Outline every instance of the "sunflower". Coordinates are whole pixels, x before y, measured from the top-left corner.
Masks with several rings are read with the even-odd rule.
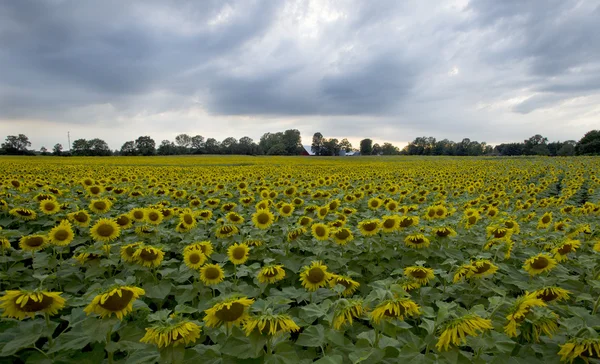
[[[85,210],[81,210],[68,214],[67,216],[70,221],[77,225],[81,227],[88,227],[91,221],[89,213]]]
[[[267,209],[260,209],[255,212],[252,216],[252,221],[254,225],[258,228],[263,230],[268,228],[273,224],[274,220],[274,215]]]
[[[435,278],[433,269],[419,266],[412,266],[404,269],[404,275],[409,278],[415,281],[421,285],[427,285],[430,280]]]
[[[225,217],[227,221],[233,224],[238,225],[243,224],[245,220],[243,216],[242,216],[236,212],[228,212]]]
[[[563,243],[553,249],[552,249],[551,253],[554,254],[554,258],[559,262],[563,261],[568,260],[567,254],[574,252],[581,246],[581,242],[578,240],[574,240],[568,239]]]
[[[300,331],[300,327],[293,321],[292,317],[286,314],[276,314],[264,313],[257,316],[250,317],[244,321],[244,329],[248,337],[255,330],[264,335],[274,336],[281,334]]]
[[[43,213],[48,215],[53,214],[54,214],[60,211],[60,205],[57,201],[53,200],[44,200],[40,202],[40,209]]]
[[[336,303],[334,311],[334,315],[332,321],[333,329],[338,330],[346,324],[352,325],[354,319],[360,318],[364,313],[365,311],[362,299],[339,299]]]
[[[547,272],[551,270],[558,264],[556,260],[550,255],[546,253],[539,253],[538,255],[531,257],[524,262],[523,268],[532,276]]]
[[[0,299],[0,306],[3,310],[2,316],[22,320],[28,317],[34,317],[37,312],[42,312],[51,316],[57,314],[59,310],[65,306],[65,299],[60,296],[62,292],[33,291],[15,290],[7,290],[4,295]]]
[[[461,281],[471,275],[472,275],[474,268],[471,264],[467,264],[460,266],[453,276],[453,283],[457,283]]]
[[[240,244],[236,243],[228,248],[228,252],[227,250],[229,260],[235,265],[243,264],[248,260],[249,256],[249,252],[250,250],[248,246],[244,243]]]
[[[146,220],[149,224],[154,225],[158,225],[163,221],[164,217],[162,213],[159,209],[153,208],[147,208],[146,211]]]
[[[143,266],[150,268],[156,268],[161,264],[164,257],[164,253],[161,249],[149,246],[142,246],[137,248],[133,254],[133,258],[135,262]]]
[[[372,198],[368,200],[368,208],[372,210],[376,210],[383,205],[383,200],[382,200],[378,198]]]
[[[287,204],[283,204],[279,209],[279,215],[283,217],[288,217],[292,215],[295,209],[294,205],[285,203]]]
[[[517,335],[517,330],[519,323],[523,321],[526,315],[530,312],[532,308],[537,307],[543,307],[547,304],[541,299],[537,297],[534,293],[530,293],[526,292],[526,294],[518,297],[510,308],[509,313],[506,317],[508,321],[504,327],[504,331],[509,337],[513,337]]]
[[[23,221],[28,221],[35,220],[37,217],[37,213],[34,211],[26,208],[18,207],[16,208],[10,209],[9,214]]]
[[[486,233],[487,238],[503,239],[504,238],[508,239],[510,238],[512,234],[512,230],[502,226],[496,225],[491,225],[486,228]]]
[[[189,230],[197,225],[197,222],[193,212],[188,209],[186,209],[180,213],[179,218],[179,223],[183,225],[185,229]]]
[[[285,270],[283,269],[283,265],[270,265],[262,268],[259,272],[257,278],[260,283],[268,283],[270,284],[275,283],[285,278]]]
[[[321,206],[316,209],[317,215],[318,218],[322,220],[325,219],[329,212],[329,207],[327,206]]]
[[[313,219],[307,216],[303,216],[299,218],[297,224],[303,227],[308,227],[312,225]]]
[[[381,221],[377,219],[368,219],[360,222],[359,221],[358,228],[359,230],[363,236],[371,236],[376,235],[379,231],[381,227]]]
[[[344,292],[343,290],[341,294],[346,297],[353,295],[360,285],[360,284],[349,277],[342,275],[332,274],[330,279],[329,284],[331,288],[335,287],[336,285],[340,285],[344,287]]]
[[[310,266],[304,266],[300,275],[300,280],[303,286],[309,291],[315,291],[319,288],[326,286],[331,277],[331,273],[327,273],[327,266],[323,265],[321,261],[312,261]]]
[[[5,238],[0,238],[0,248],[3,252],[5,249],[9,249],[11,248],[11,244],[9,240]]]
[[[561,361],[568,361],[570,364],[578,358],[582,358],[585,362],[589,362],[587,358],[591,358],[600,359],[600,338],[571,338],[564,344],[560,346],[560,350],[557,354],[561,356]]]
[[[402,216],[400,219],[400,226],[399,224],[400,229],[408,228],[409,227],[418,225],[420,220],[419,217],[415,216]]]
[[[381,230],[386,233],[389,233],[397,231],[400,227],[401,216],[397,215],[386,215],[381,218]]]
[[[120,214],[115,220],[115,221],[119,226],[122,229],[126,229],[130,228],[133,224],[133,220],[131,218],[129,214]]]
[[[519,234],[520,232],[520,227],[517,221],[513,220],[506,220],[503,222],[505,227],[512,230],[514,234]]]
[[[385,205],[385,209],[390,212],[394,212],[398,210],[399,205],[397,204],[399,203],[393,200],[389,200]]]
[[[250,247],[258,247],[263,245],[265,243],[261,240],[257,239],[250,239],[244,241],[244,244],[248,245]]]
[[[216,285],[224,280],[224,274],[223,270],[220,265],[216,264],[204,264],[200,269],[200,279],[205,285],[210,286]]]
[[[225,324],[228,326],[242,324],[248,317],[247,308],[253,304],[255,301],[244,296],[233,296],[222,301],[216,304],[212,307],[204,311],[206,315],[203,320],[206,324],[206,326],[215,328]]]
[[[29,235],[21,237],[19,242],[19,246],[22,250],[27,251],[33,252],[41,250],[45,248],[48,243],[47,237],[43,235]]]
[[[544,334],[550,338],[558,331],[558,322],[559,316],[553,312],[547,311],[540,314],[536,312],[536,315],[530,315],[527,320],[521,323],[520,328],[521,334],[524,339],[529,342],[540,342],[539,337]]]
[[[67,220],[63,220],[60,224],[52,229],[51,230],[48,235],[48,238],[51,243],[57,246],[67,246],[72,242],[74,238],[74,234],[71,225]]]
[[[217,238],[223,239],[231,237],[239,233],[239,229],[235,225],[229,224],[228,224],[217,227],[215,234]]]
[[[471,263],[472,268],[470,272],[467,274],[467,278],[482,278],[486,276],[492,275],[498,270],[498,266],[497,266],[490,261],[486,259],[480,259]]]
[[[447,351],[451,344],[458,346],[461,344],[466,344],[466,336],[477,336],[482,332],[493,329],[491,320],[482,318],[476,314],[468,314],[450,321],[443,326],[442,332],[436,346],[439,351]]]
[[[120,228],[118,224],[112,219],[102,218],[95,223],[90,230],[90,234],[94,240],[103,242],[108,243],[114,240],[119,237],[120,233]]]
[[[532,294],[541,299],[545,302],[559,301],[568,300],[571,292],[562,288],[553,286],[549,286],[537,290],[532,292]]]
[[[83,265],[89,262],[98,261],[101,259],[101,255],[93,253],[90,253],[84,252],[73,256],[73,257],[79,264]]]
[[[204,221],[208,221],[212,218],[213,214],[214,213],[210,210],[206,209],[202,210],[199,210],[196,215],[201,219]]]
[[[552,212],[547,212],[539,219],[537,227],[539,229],[545,229],[549,227],[552,222],[553,219]]]
[[[196,342],[196,340],[200,337],[201,327],[195,323],[187,320],[176,318],[170,318],[165,322],[159,322],[146,329],[146,333],[139,341],[143,343],[154,344],[159,348],[171,346],[185,345]]]
[[[331,235],[336,244],[342,246],[347,244],[354,239],[354,237],[350,229],[342,227],[342,228],[335,229]]]
[[[189,245],[184,248],[184,253],[190,250],[200,250],[207,258],[211,256],[214,250],[211,242],[209,241],[203,241],[199,242],[196,242]]]
[[[453,229],[449,227],[438,227],[433,229],[433,233],[438,237],[441,238],[452,237],[457,235],[457,232]]]
[[[196,270],[200,269],[207,261],[207,257],[203,254],[201,250],[191,249],[183,252],[183,260],[186,266],[191,269]]]
[[[98,214],[102,214],[108,212],[112,206],[112,202],[108,199],[97,199],[91,201],[88,207],[93,212]]]
[[[101,316],[102,318],[109,317],[113,314],[119,319],[122,320],[124,316],[133,311],[132,305],[135,300],[146,293],[143,289],[131,286],[118,286],[113,288],[110,288],[99,294],[94,297],[91,303],[86,306],[84,310],[87,314],[95,313]]]
[[[425,248],[429,247],[430,243],[429,239],[428,239],[422,234],[411,234],[406,236],[404,240],[406,246],[412,248],[418,249]]]
[[[400,297],[386,300],[379,304],[375,308],[370,315],[370,319],[376,324],[380,323],[381,319],[390,320],[394,319],[403,320],[407,317],[420,315],[420,307],[415,302],[408,298]]]
[[[329,226],[323,223],[316,223],[311,226],[312,236],[316,239],[320,241],[325,241],[329,239],[330,234],[330,230]]]
[[[290,242],[291,242],[297,239],[306,233],[306,228],[301,226],[301,227],[296,228],[289,231],[288,230],[287,237],[287,241]]]

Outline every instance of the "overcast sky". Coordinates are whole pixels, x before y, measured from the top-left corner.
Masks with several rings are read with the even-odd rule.
[[[348,138],[355,143],[366,137],[402,145],[418,136],[431,136],[459,141],[464,137],[492,144],[522,140],[539,132],[551,140],[579,140],[586,131],[600,128],[600,1],[552,0],[440,0],[314,1],[239,0],[235,1],[0,0],[0,138],[21,132],[29,136],[34,148],[67,142],[68,130],[72,139],[102,137],[113,150],[141,135],[151,135],[158,143],[182,133],[217,138],[250,136],[257,141],[263,133],[299,128],[307,145],[317,130],[327,137]]]

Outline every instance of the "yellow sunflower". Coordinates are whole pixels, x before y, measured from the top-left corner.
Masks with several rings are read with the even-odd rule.
[[[94,240],[103,242],[108,243],[118,238],[120,234],[120,228],[118,224],[112,219],[102,218],[95,223],[90,230],[90,234]]]
[[[146,329],[146,333],[139,341],[143,343],[154,344],[159,348],[171,346],[185,345],[196,342],[196,340],[200,337],[201,327],[195,323],[187,320],[176,318],[171,318],[166,322],[159,322]]]
[[[418,225],[420,220],[419,217],[415,216],[402,216],[400,219],[400,228],[402,229]]]
[[[130,228],[133,224],[133,221],[129,215],[130,214],[120,214],[115,220],[115,221],[119,226],[122,229],[126,229]]]
[[[267,209],[258,209],[252,216],[252,221],[256,228],[263,229],[263,230],[268,228],[273,224],[274,220],[274,215]]]
[[[453,229],[449,227],[443,226],[445,227],[438,227],[433,229],[433,233],[438,237],[440,238],[453,237],[457,235],[457,232]]]
[[[118,286],[113,288],[110,288],[94,297],[91,303],[86,306],[84,310],[87,314],[95,313],[99,315],[103,318],[112,316],[114,314],[117,318],[121,320],[129,313],[133,310],[132,305],[135,300],[146,293],[143,289],[131,286]]]
[[[207,261],[207,257],[203,254],[201,250],[192,249],[184,251],[184,255],[183,259],[186,266],[191,269],[196,270],[200,269]]]
[[[302,286],[306,288],[309,291],[315,291],[319,288],[326,286],[331,277],[331,273],[327,273],[327,266],[323,265],[321,261],[313,261],[310,266],[304,266],[300,275],[300,279]]]
[[[37,217],[37,213],[33,210],[25,208],[19,207],[10,209],[9,214],[23,221],[31,221],[36,219]]]
[[[330,287],[332,288],[339,284],[344,287],[344,292],[343,290],[341,294],[346,297],[353,295],[360,285],[360,284],[349,277],[342,275],[332,274],[329,283]]]
[[[135,242],[137,243],[128,244],[124,246],[121,247],[120,252],[121,257],[123,261],[127,262],[132,263],[136,262],[136,257],[135,259],[134,254],[139,247],[143,246],[143,242]]]
[[[238,225],[243,224],[245,220],[243,216],[242,216],[236,212],[229,212],[225,217],[227,221],[228,221],[233,224]]]
[[[358,227],[359,230],[363,236],[371,236],[376,235],[379,231],[381,227],[381,221],[377,219],[368,219],[359,222]]]
[[[190,250],[200,250],[207,258],[211,256],[214,251],[214,249],[211,242],[209,241],[202,241],[200,242],[196,242],[189,245],[184,248],[184,253]]]
[[[45,248],[48,243],[47,237],[42,235],[29,235],[21,237],[19,242],[19,246],[22,250],[27,251],[33,252],[41,250]]]
[[[467,275],[467,278],[481,278],[486,276],[493,275],[499,268],[489,260],[485,259],[479,259],[471,263],[472,269]]]
[[[214,213],[210,210],[205,209],[197,212],[197,216],[204,221],[208,221],[212,218],[213,214]]]
[[[560,350],[557,354],[561,356],[561,361],[567,361],[571,363],[580,357],[584,362],[588,362],[589,358],[600,359],[600,338],[571,338],[564,344],[560,346]]]
[[[62,220],[61,223],[49,231],[48,238],[51,244],[58,246],[67,246],[72,242],[74,238],[74,233],[71,224],[66,220]]]
[[[91,201],[88,207],[92,212],[99,214],[107,213],[110,209],[112,206],[112,202],[108,199],[96,199]]]
[[[265,313],[257,316],[253,316],[244,321],[244,330],[248,336],[255,330],[261,334],[266,335],[273,336],[281,334],[300,331],[300,327],[293,321],[292,317],[286,314],[275,314]]]
[[[102,256],[98,254],[92,253],[83,252],[73,256],[73,260],[74,258],[79,264],[83,265],[90,262],[99,262]]]
[[[210,286],[216,285],[224,280],[224,272],[220,265],[216,264],[204,264],[200,269],[200,279],[205,285]]]
[[[433,269],[419,266],[412,266],[404,268],[404,275],[409,278],[415,281],[421,285],[427,285],[430,280],[435,278]]]
[[[137,248],[133,254],[133,258],[135,262],[145,267],[152,268],[156,268],[161,264],[164,257],[164,253],[161,249],[149,246],[142,246]]]
[[[236,243],[228,248],[228,258],[234,265],[238,265],[243,264],[247,261],[249,257],[249,253],[250,249],[245,243],[240,244]]]
[[[48,215],[53,214],[54,214],[60,211],[60,205],[57,201],[53,200],[44,200],[40,202],[40,209],[43,213]]]
[[[439,339],[435,347],[440,351],[448,351],[450,344],[458,346],[462,344],[466,344],[466,336],[477,336],[482,332],[493,329],[491,320],[482,318],[476,314],[468,314],[450,321],[444,325]]]
[[[0,249],[1,249],[3,253],[5,249],[9,249],[11,248],[11,244],[9,240],[6,238],[0,238]]]
[[[297,224],[303,227],[308,227],[312,224],[313,220],[313,219],[307,216],[303,216],[299,218]]]
[[[354,237],[350,229],[342,227],[342,228],[335,229],[331,235],[336,244],[342,246],[347,244],[354,239]]]
[[[559,287],[552,286],[548,286],[537,290],[532,292],[532,294],[546,302],[569,300],[570,291]]]
[[[270,265],[262,268],[259,272],[257,278],[260,283],[268,283],[272,284],[284,279],[286,274],[284,268],[283,270],[283,265]]]
[[[429,239],[427,238],[422,234],[408,234],[404,240],[406,246],[412,248],[416,249],[420,249],[429,247],[430,243]]]
[[[554,258],[559,262],[563,261],[568,260],[568,254],[577,250],[581,246],[581,242],[579,240],[575,240],[567,239],[566,241],[552,249],[551,253],[554,254]]]
[[[526,292],[527,293],[517,298],[509,310],[509,314],[505,317],[508,321],[504,327],[504,332],[510,337],[515,337],[517,334],[517,329],[528,313],[535,307],[543,307],[547,304],[535,294]]]
[[[306,228],[301,226],[301,227],[296,228],[289,231],[288,230],[287,237],[287,241],[290,242],[291,242],[297,239],[306,233]]]
[[[283,204],[279,209],[279,212],[280,216],[284,217],[288,217],[292,215],[295,209],[294,205],[286,203],[287,204]]]
[[[330,230],[329,226],[323,223],[316,223],[311,226],[312,236],[316,239],[320,241],[325,241],[329,239],[330,231]]]
[[[239,297],[234,296],[226,299],[216,304],[212,307],[204,311],[206,315],[203,320],[208,327],[218,327],[224,324],[228,326],[235,325],[239,325],[245,321],[248,317],[247,308],[253,304],[254,300],[243,296]]]
[[[370,315],[370,319],[377,325],[382,319],[387,320],[392,320],[394,319],[403,320],[407,317],[412,316],[417,316],[421,313],[419,305],[410,299],[402,297],[403,298],[398,297],[386,300],[376,306]]]
[[[147,208],[146,211],[146,222],[152,225],[158,225],[163,221],[164,217],[162,213],[159,209],[153,208]]]
[[[552,222],[553,219],[552,212],[547,212],[539,219],[537,227],[539,229],[545,229],[549,227]]]
[[[354,319],[362,317],[365,312],[365,308],[361,299],[341,299],[336,302],[336,305],[334,311],[334,315],[332,321],[333,328],[336,330],[340,329],[346,324],[352,325]]]
[[[557,261],[550,255],[546,253],[540,253],[535,256],[531,257],[524,262],[523,268],[532,276],[534,276],[543,273],[548,272],[558,265]]]
[[[399,230],[400,226],[401,216],[397,215],[386,215],[381,218],[381,230],[386,233],[390,233]]]
[[[88,227],[91,221],[89,213],[85,210],[81,210],[68,214],[67,216],[70,221],[77,225],[81,227]]]
[[[2,316],[22,320],[28,317],[34,317],[37,312],[42,312],[51,316],[57,314],[59,310],[65,306],[65,299],[60,296],[62,292],[33,291],[15,290],[7,290],[4,295],[0,299],[0,306],[3,310]]]

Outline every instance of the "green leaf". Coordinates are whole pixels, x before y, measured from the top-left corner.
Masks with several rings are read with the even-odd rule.
[[[90,338],[80,332],[67,332],[62,334],[55,339],[52,347],[48,351],[49,355],[50,354],[65,350],[80,350],[90,343]]]
[[[435,323],[433,320],[429,320],[425,318],[422,318],[422,323],[418,326],[425,329],[429,335],[430,335],[434,334],[435,328]]]
[[[281,364],[298,363],[300,360],[294,348],[291,343],[287,342],[281,342],[276,346],[273,354],[266,357],[265,364]]]
[[[344,362],[344,358],[340,355],[333,355],[329,356],[326,356],[313,363],[317,364],[343,364]]]
[[[164,300],[170,292],[172,287],[172,283],[167,280],[162,280],[157,284],[149,283],[144,286],[145,296],[149,298]]]
[[[300,310],[299,317],[308,324],[312,324],[316,320],[325,316],[327,313],[329,306],[323,305],[318,305],[313,303],[308,305],[301,308]]]
[[[380,361],[385,355],[385,351],[380,349],[374,348],[364,348],[366,349],[361,349],[354,351],[349,354],[349,358],[354,364],[367,362],[371,363],[375,363]]]
[[[321,325],[315,325],[309,327],[300,334],[295,344],[306,347],[320,347],[324,344],[325,340],[325,336],[324,327]]]
[[[5,331],[0,334],[0,356],[10,356],[22,349],[33,346],[40,337],[45,328],[45,322],[37,320],[33,320],[31,321],[25,321],[20,323],[19,326],[14,327]]]

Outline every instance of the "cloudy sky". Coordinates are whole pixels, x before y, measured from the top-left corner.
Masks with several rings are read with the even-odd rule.
[[[355,143],[365,137],[402,145],[420,135],[460,141],[464,137],[493,144],[521,140],[539,132],[552,140],[580,139],[586,131],[600,127],[600,0],[456,0],[298,1],[253,0],[211,1],[91,0],[0,0],[0,138],[21,132],[29,136],[34,148],[67,142],[67,131],[72,139],[101,137],[114,149],[141,135],[151,135],[158,143],[182,133],[217,138],[250,136],[257,141],[263,133],[295,128],[300,130],[306,145],[318,130],[326,137],[348,138]]]

